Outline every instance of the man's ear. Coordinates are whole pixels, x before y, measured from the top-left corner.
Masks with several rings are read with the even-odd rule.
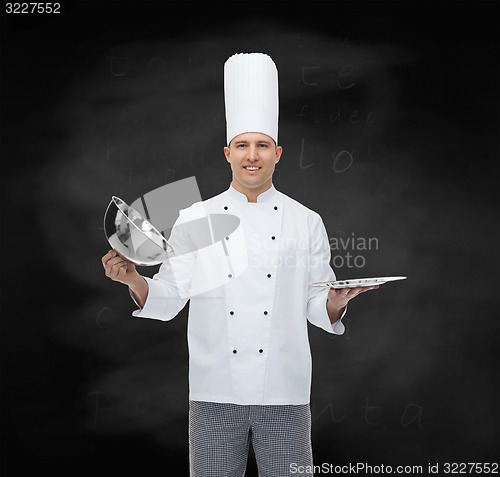
[[[275,164],[277,164],[280,160],[282,153],[282,148],[281,146],[277,146],[276,149],[276,160]]]
[[[230,148],[226,146],[225,148],[224,146],[224,154],[226,158],[227,162],[231,163],[230,162]]]

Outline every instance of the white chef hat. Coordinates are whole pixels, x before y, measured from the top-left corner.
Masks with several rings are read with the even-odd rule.
[[[226,62],[224,68],[224,84],[227,133],[227,145],[237,135],[247,132],[258,132],[270,136],[277,145],[278,131],[278,114],[279,110],[278,91],[278,74],[276,66],[273,61],[268,55],[261,53],[241,53],[231,56]]]

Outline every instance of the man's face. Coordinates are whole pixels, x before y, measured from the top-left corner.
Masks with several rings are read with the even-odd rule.
[[[265,134],[249,132],[241,134],[232,139],[229,147],[224,147],[224,153],[228,162],[230,163],[233,174],[233,186],[241,192],[261,193],[269,188],[272,184],[272,176],[275,168],[275,164],[280,160],[282,150],[281,146],[276,147],[273,139]]]

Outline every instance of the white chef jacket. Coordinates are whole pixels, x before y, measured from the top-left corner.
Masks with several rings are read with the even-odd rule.
[[[272,187],[258,196],[256,204],[248,202],[247,197],[230,186],[228,190],[212,198],[180,211],[179,221],[192,219],[192,213],[202,205],[207,214],[232,214],[239,217],[246,250],[231,250],[245,259],[247,265],[242,273],[233,275],[230,261],[224,261],[204,272],[228,276],[220,286],[215,286],[194,295],[183,291],[168,259],[152,279],[145,277],[149,287],[147,300],[143,308],[133,312],[133,316],[169,320],[174,318],[190,298],[188,326],[189,370],[189,396],[191,400],[252,405],[291,404],[308,404],[310,399],[312,365],[306,320],[330,333],[343,334],[345,329],[341,320],[331,325],[326,308],[328,289],[308,286],[312,283],[337,279],[330,265],[330,249],[325,227],[319,215]],[[233,237],[226,237],[225,249],[231,251],[230,247]],[[197,262],[196,256],[187,261]],[[193,273],[199,278],[200,269]]]

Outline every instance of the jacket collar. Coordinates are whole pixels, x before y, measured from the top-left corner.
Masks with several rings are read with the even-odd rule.
[[[257,203],[261,203],[270,201],[274,198],[277,192],[273,184],[269,189],[262,193],[257,197]],[[238,191],[230,184],[228,191],[230,197],[238,201],[248,203],[248,200],[245,194],[243,194]]]

